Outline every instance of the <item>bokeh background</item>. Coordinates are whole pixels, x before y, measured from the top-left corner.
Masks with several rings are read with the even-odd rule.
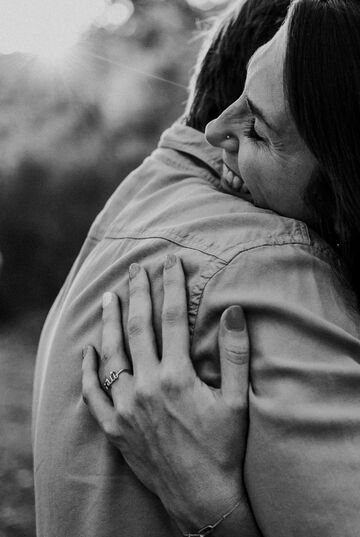
[[[62,11],[56,14],[55,3],[48,0],[10,0],[2,0],[0,7],[0,247],[2,263],[0,278],[0,537],[35,537],[31,442],[31,390],[36,348],[43,321],[72,264],[92,221],[110,195],[123,179],[156,146],[160,133],[181,114],[187,95],[187,85],[200,42],[197,36],[209,18],[228,5],[226,0],[61,0]]]

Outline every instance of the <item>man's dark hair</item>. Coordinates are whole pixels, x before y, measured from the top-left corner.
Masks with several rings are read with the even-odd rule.
[[[299,132],[308,147],[318,161],[318,169],[307,190],[306,198],[318,220],[318,230],[339,252],[348,280],[355,292],[360,305],[360,30],[360,0],[296,0],[292,6],[289,15],[288,39],[284,73],[284,83],[288,105]]]
[[[247,63],[257,48],[261,46],[271,39],[284,21],[291,0],[237,0],[225,14],[216,20],[215,24],[204,44],[203,50],[194,75],[192,92],[189,101],[186,124],[198,130],[203,132],[208,122],[214,119],[241,95],[245,84]]]

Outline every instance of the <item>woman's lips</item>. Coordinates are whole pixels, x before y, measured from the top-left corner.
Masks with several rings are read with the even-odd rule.
[[[235,194],[239,194],[246,199],[250,201],[251,199],[251,194],[241,177],[237,175],[223,162],[223,167],[222,178],[225,185],[231,189]]]

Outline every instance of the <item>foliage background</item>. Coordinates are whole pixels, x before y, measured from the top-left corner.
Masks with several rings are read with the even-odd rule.
[[[3,261],[0,279],[0,478],[3,487],[0,496],[0,537],[35,537],[30,429],[32,376],[37,342],[46,312],[54,299],[84,239],[90,224],[109,196],[122,180],[156,145],[160,134],[182,111],[187,95],[186,88],[199,44],[194,37],[199,20],[209,13],[206,8],[225,3],[212,0],[136,0],[133,17],[124,25],[110,31],[98,28],[87,35],[66,71],[47,70],[32,58],[17,54],[0,56],[0,249]],[[165,83],[154,76],[180,84]]]
[[[95,31],[88,35],[67,73],[41,70],[34,60],[18,55],[0,56],[0,110],[0,213],[0,246],[4,261],[0,284],[2,312],[8,317],[10,311],[15,313],[36,307],[48,307],[56,294],[83,240],[90,223],[111,193],[121,181],[155,146],[160,134],[181,112],[186,96],[186,89],[152,78],[154,75],[186,86],[197,45],[193,37],[196,15],[184,1],[145,0],[136,2],[136,10],[131,20],[115,32]],[[110,59],[112,63],[98,59],[98,55]]]

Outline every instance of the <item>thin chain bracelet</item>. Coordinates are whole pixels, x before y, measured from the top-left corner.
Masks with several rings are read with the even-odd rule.
[[[240,499],[228,512],[223,515],[213,524],[211,524],[207,525],[202,528],[196,533],[183,533],[183,537],[206,537],[211,534],[216,527],[227,518],[238,508],[241,503]]]

